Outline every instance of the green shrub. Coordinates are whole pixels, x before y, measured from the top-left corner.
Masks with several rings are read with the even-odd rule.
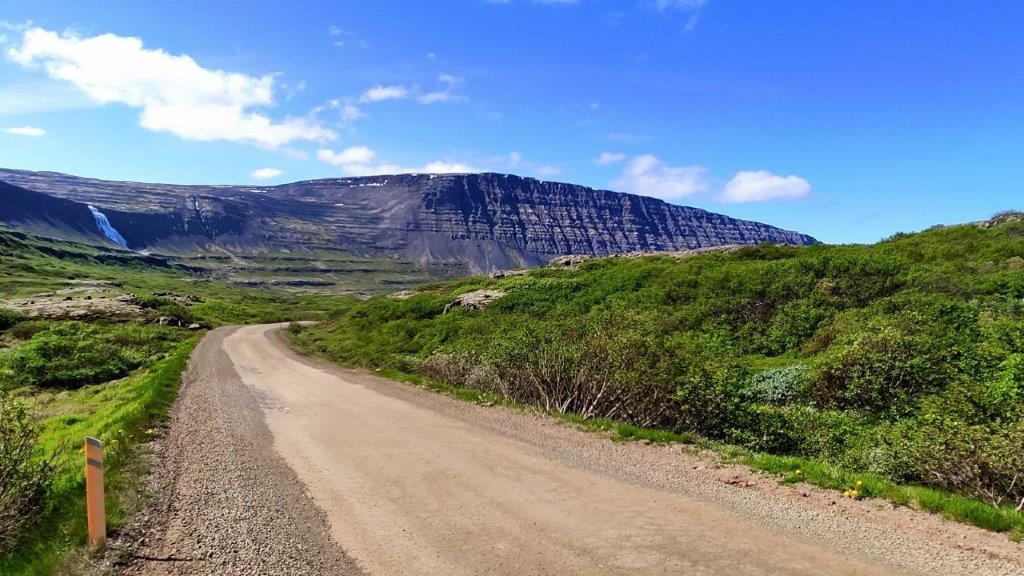
[[[820,408],[853,408],[871,411],[887,411],[893,408],[905,409],[913,404],[911,400],[920,392],[938,387],[950,377],[950,371],[939,355],[935,340],[919,332],[916,326],[900,326],[883,323],[858,334],[852,344],[833,350],[823,358],[809,388],[812,398]]]
[[[6,330],[25,320],[25,316],[16,310],[0,307],[0,330]]]
[[[48,460],[34,457],[41,433],[40,424],[24,402],[0,394],[0,558],[12,550],[25,534],[41,518],[45,494],[50,483],[52,467]]]
[[[1009,504],[1019,509],[1024,507],[1024,421],[972,425],[959,419],[931,413],[924,420],[923,424],[909,435],[905,445],[907,456],[921,480],[958,492],[964,493],[997,507]]]
[[[77,322],[60,322],[52,324],[33,334],[25,344],[11,350],[0,361],[0,383],[8,386],[31,386],[72,388],[87,384],[109,381],[126,375],[146,362],[155,355],[168,350],[173,342],[173,336],[168,328],[134,324],[112,326]]]
[[[743,396],[747,401],[760,404],[769,404],[779,406],[790,404],[804,391],[808,369],[805,365],[797,364],[760,373],[751,377],[742,392]]]

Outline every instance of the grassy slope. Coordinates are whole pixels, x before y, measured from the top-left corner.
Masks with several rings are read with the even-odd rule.
[[[139,452],[149,430],[165,419],[197,335],[189,330],[154,326],[150,320],[97,320],[81,324],[47,320],[24,322],[0,333],[0,392],[28,399],[45,422],[38,456],[54,458],[57,470],[42,523],[26,537],[19,549],[0,560],[0,574],[49,574],[59,569],[74,571],[85,562],[84,544],[85,530],[82,466],[82,442],[86,435],[98,436],[107,442],[108,520],[115,530],[139,504],[139,481],[145,471]],[[201,278],[173,268],[150,265],[136,260],[105,261],[111,252],[103,249],[0,230],[0,299],[24,297],[73,286],[72,281],[97,280],[114,282],[115,289],[159,303],[153,292],[167,292],[198,295],[203,301],[184,308],[183,314],[205,326],[287,320],[320,318],[351,306],[351,298],[267,289],[247,289]],[[39,388],[3,373],[5,360],[41,336],[52,333],[46,343],[36,347],[44,354],[55,342],[72,350],[75,343],[66,341],[84,333],[90,340],[79,352],[86,354],[92,344],[124,342],[126,355],[134,358],[129,373],[115,380],[78,387]],[[51,362],[74,369],[76,360],[64,358],[65,362]],[[110,373],[109,366],[98,365],[94,374]],[[62,336],[60,330],[67,330],[72,336]],[[125,374],[123,364],[117,373]]]
[[[137,504],[138,481],[144,471],[136,447],[151,435],[152,429],[166,419],[168,409],[174,399],[190,352],[196,341],[192,339],[181,342],[170,355],[149,368],[117,381],[89,386],[76,390],[41,393],[36,404],[45,418],[40,453],[55,460],[56,473],[48,498],[46,515],[42,524],[30,534],[19,549],[0,560],[0,574],[52,574],[60,565],[71,566],[83,562],[86,529],[85,520],[82,443],[85,436],[99,437],[105,444],[105,481],[107,492],[106,506],[109,530],[117,530]]]
[[[262,288],[252,289],[234,286],[192,274],[176,268],[155,266],[129,260],[123,263],[104,263],[100,258],[110,252],[89,246],[6,232],[0,228],[0,299],[25,297],[47,291],[69,287],[76,280],[98,280],[115,282],[123,292],[141,296],[150,296],[155,292],[169,292],[199,295],[204,301],[191,307],[195,320],[208,325],[216,325],[320,318],[330,312],[349,305],[350,299],[339,296]]]
[[[1007,498],[997,507],[966,496],[984,497],[978,488],[928,476],[926,453],[934,452],[942,464],[956,461],[982,470],[974,481],[1014,493],[1006,474],[1013,474],[1024,422],[1024,222],[1012,216],[991,227],[963,225],[896,237],[872,246],[754,247],[731,253],[715,253],[679,260],[667,257],[592,260],[575,270],[534,270],[527,275],[496,279],[473,277],[427,287],[405,301],[379,297],[353,306],[322,325],[296,331],[292,341],[307,351],[335,361],[440,378],[456,389],[478,389],[523,403],[544,405],[534,392],[515,388],[517,380],[552,389],[552,375],[597,374],[625,391],[635,386],[666,409],[655,417],[642,417],[647,406],[628,413],[614,407],[597,407],[577,422],[625,421],[626,437],[660,434],[629,432],[658,427],[670,434],[699,434],[753,466],[831,487],[912,504],[992,529],[1024,532],[1024,514],[1015,511]],[[441,311],[456,295],[483,288],[507,292],[484,310]],[[582,403],[567,401],[567,411],[579,413]]]

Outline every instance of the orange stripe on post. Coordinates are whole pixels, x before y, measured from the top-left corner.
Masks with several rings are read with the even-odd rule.
[[[95,438],[87,437],[85,443],[86,464],[85,469],[88,536],[90,549],[97,550],[105,549],[106,541],[105,508],[104,501],[103,445],[101,441]]]

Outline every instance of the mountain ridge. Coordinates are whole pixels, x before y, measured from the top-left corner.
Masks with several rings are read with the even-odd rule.
[[[99,207],[134,250],[173,251],[207,250],[214,246],[245,250],[341,248],[362,255],[383,255],[417,262],[462,261],[479,271],[543,264],[555,256],[578,254],[598,256],[637,251],[672,251],[730,244],[812,244],[814,237],[752,221],[738,219],[692,207],[675,205],[653,198],[498,173],[442,174],[405,174],[308,180],[271,186],[158,184],[99,180],[58,173],[0,169],[0,180],[49,195]]]

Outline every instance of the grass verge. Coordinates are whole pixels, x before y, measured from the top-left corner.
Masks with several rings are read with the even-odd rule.
[[[113,382],[53,393],[43,393],[37,396],[37,406],[45,418],[39,455],[53,457],[55,464],[55,475],[47,500],[48,506],[43,520],[15,551],[0,560],[0,575],[42,575],[55,573],[67,566],[82,562],[85,557],[86,518],[84,507],[83,446],[84,436],[95,436],[104,441],[106,502],[108,530],[118,530],[141,503],[138,497],[138,487],[146,468],[140,457],[140,444],[153,435],[153,428],[166,421],[190,353],[199,339],[195,338],[183,342],[150,369]]]
[[[805,482],[825,488],[843,491],[856,491],[855,497],[873,497],[887,500],[897,505],[904,505],[940,514],[945,518],[999,532],[1009,533],[1012,540],[1019,541],[1024,533],[1024,513],[1015,510],[1011,507],[995,507],[983,502],[946,491],[927,487],[898,484],[874,474],[854,472],[811,459],[752,452],[732,446],[717,446],[718,450],[738,461],[757,469],[779,475],[784,483]]]

